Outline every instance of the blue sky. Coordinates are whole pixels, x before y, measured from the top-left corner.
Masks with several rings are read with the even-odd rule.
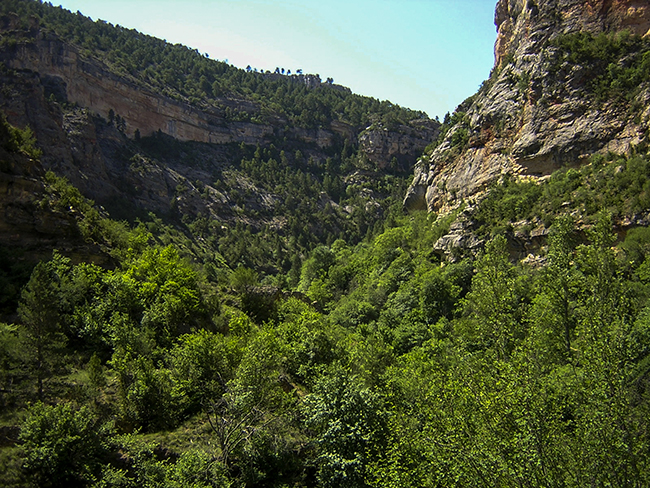
[[[262,70],[282,68],[320,74],[322,79],[332,77],[336,83],[348,86],[356,93],[390,101],[441,118],[478,89],[481,82],[488,77],[493,64],[493,47],[496,35],[493,19],[496,0],[151,0],[58,0],[51,2],[73,11],[78,11],[96,20],[100,19],[193,48],[242,68],[248,65]]]

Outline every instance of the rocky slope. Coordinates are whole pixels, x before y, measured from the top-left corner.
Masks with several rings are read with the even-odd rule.
[[[326,127],[307,129],[293,126],[279,116],[267,117],[268,123],[228,121],[225,110],[254,114],[260,112],[260,106],[249,100],[222,97],[212,104],[192,104],[162,95],[145,83],[126,74],[118,74],[89,52],[85,52],[34,22],[26,28],[17,16],[3,16],[0,21],[2,35],[14,39],[0,46],[0,59],[4,68],[0,74],[3,88],[0,98],[0,107],[14,125],[33,127],[44,151],[43,164],[66,176],[88,196],[103,204],[116,197],[126,198],[122,182],[129,180],[129,188],[142,186],[141,171],[130,171],[131,162],[120,160],[119,150],[135,138],[163,134],[179,140],[211,144],[214,165],[231,162],[231,156],[223,149],[232,143],[265,146],[282,139],[307,147],[315,158],[325,160],[327,151],[339,138],[348,139],[351,145],[360,145],[369,158],[381,167],[396,159],[407,168],[412,165],[429,141],[437,135],[437,122],[427,120],[390,130],[358,127],[334,120]],[[196,180],[196,175],[180,164],[173,168],[163,167],[152,168],[147,180],[151,197],[137,200],[146,210],[161,211],[174,196],[174,189],[185,178]]]
[[[233,120],[228,114],[236,113],[257,116],[263,111],[260,104],[252,100],[221,96],[208,103],[164,95],[141,79],[115,69],[90,52],[62,38],[35,19],[26,24],[25,19],[10,14],[0,17],[0,32],[5,40],[0,46],[0,109],[14,126],[31,126],[43,151],[42,165],[66,177],[88,197],[112,210],[125,210],[117,216],[133,215],[132,209],[160,214],[173,212],[193,218],[202,215],[217,219],[250,221],[232,197],[214,186],[244,156],[239,147],[268,147],[274,144],[292,153],[299,148],[305,156],[322,165],[342,143],[358,148],[379,172],[392,164],[408,171],[431,139],[437,137],[439,124],[426,118],[389,128],[377,125],[357,127],[334,118],[320,128],[297,127],[281,116],[265,111],[262,122]],[[234,184],[240,193],[248,194],[247,209],[272,212],[274,198],[236,176]],[[295,77],[295,83],[304,83],[312,89],[342,90],[339,86],[324,83],[312,76]],[[160,157],[151,159],[140,143],[140,138],[148,144]],[[174,149],[167,152],[160,150],[167,147]],[[181,148],[176,142],[189,144]],[[274,225],[273,219],[264,223]]]
[[[19,259],[26,259],[30,262],[40,259],[49,259],[54,248],[60,250],[77,262],[92,262],[106,265],[110,263],[110,257],[94,243],[86,242],[79,232],[74,212],[58,209],[52,206],[43,181],[44,171],[40,163],[23,154],[6,150],[3,146],[5,141],[0,140],[0,246],[19,251]]]
[[[494,15],[498,33],[495,48],[495,65],[490,77],[476,94],[461,105],[451,119],[451,126],[436,148],[417,163],[412,183],[404,201],[406,208],[435,210],[453,207],[463,199],[479,194],[494,180],[505,174],[535,177],[546,175],[563,166],[580,164],[596,152],[628,153],[645,142],[650,120],[650,93],[646,80],[631,88],[620,73],[627,73],[641,61],[619,46],[625,44],[644,45],[642,41],[621,40],[621,31],[628,30],[638,37],[650,34],[650,6],[643,0],[593,0],[588,2],[573,0],[499,0]],[[578,32],[594,38],[601,34],[599,46],[611,47],[612,59],[608,60],[597,52],[592,59],[580,58],[571,49],[580,39]],[[611,95],[617,86],[622,94]]]

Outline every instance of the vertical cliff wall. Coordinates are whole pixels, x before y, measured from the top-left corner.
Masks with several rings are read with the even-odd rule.
[[[633,98],[622,96],[603,97],[594,92],[594,82],[608,67],[599,65],[597,59],[582,63],[572,62],[563,39],[580,32],[595,36],[605,32],[610,38],[626,30],[635,36],[648,36],[650,27],[650,7],[647,2],[636,0],[499,0],[495,13],[497,32],[494,69],[477,94],[462,104],[453,118],[452,126],[436,149],[418,162],[412,183],[405,198],[406,207],[434,210],[453,206],[461,200],[481,193],[490,183],[504,174],[539,176],[546,175],[564,165],[580,164],[595,152],[627,153],[635,146],[645,142],[650,120],[650,95],[646,82],[635,88]],[[616,59],[612,64],[624,69],[631,56]]]
[[[36,32],[29,42],[18,43],[11,49],[3,49],[3,61],[11,69],[38,73],[49,92],[79,106],[89,108],[107,120],[111,112],[125,120],[124,132],[132,137],[137,129],[143,137],[160,131],[179,140],[211,143],[244,142],[248,144],[263,144],[274,131],[270,125],[233,122],[227,122],[224,118],[223,110],[213,107],[198,108],[187,103],[163,96],[138,80],[131,79],[126,75],[118,75],[98,60],[81,54],[78,48],[62,41],[51,33]],[[229,107],[248,112],[256,112],[260,109],[250,102],[223,99],[223,108]]]

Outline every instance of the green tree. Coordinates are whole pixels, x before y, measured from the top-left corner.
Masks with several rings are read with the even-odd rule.
[[[34,355],[31,361],[36,375],[39,399],[44,397],[43,383],[50,373],[54,358],[53,353],[66,342],[60,327],[59,302],[60,276],[57,272],[59,265],[67,265],[67,261],[56,252],[50,262],[40,262],[34,269],[28,283],[23,290],[18,309],[18,313],[22,323],[28,348]]]
[[[200,326],[205,320],[205,307],[199,287],[196,272],[185,262],[180,257],[176,248],[170,245],[164,248],[153,248],[145,250],[142,254],[130,262],[121,276],[127,287],[135,292],[139,310],[135,313],[133,318],[139,321],[141,326],[155,331],[155,337],[158,344],[168,346],[173,338],[190,331],[193,327]]]
[[[0,399],[1,397],[0,405],[6,406],[7,400],[12,390],[15,378],[21,374],[21,357],[25,352],[22,347],[18,334],[17,326],[3,323],[0,322]]]
[[[315,386],[314,390],[305,400],[304,409],[306,425],[315,432],[319,450],[318,462],[319,466],[318,478],[322,487],[365,487],[370,476],[369,468],[385,445],[387,414],[382,396],[374,389],[366,387],[358,378],[336,365],[329,374],[324,375]]]
[[[140,356],[118,348],[110,363],[118,377],[121,415],[124,421],[135,427],[142,427],[151,432],[159,429],[174,428],[177,424],[186,414],[187,404],[189,399],[183,396],[183,392],[177,388],[172,372],[163,365],[156,364],[150,357]]]
[[[170,365],[177,387],[188,400],[190,409],[197,412],[206,402],[217,401],[223,394],[226,388],[226,384],[234,377],[234,372],[241,359],[242,354],[240,341],[234,336],[226,336],[202,330],[195,333],[181,336],[178,341],[170,352]]]
[[[466,295],[465,310],[471,319],[474,332],[470,335],[480,348],[493,348],[500,359],[506,359],[512,350],[513,346],[521,325],[518,319],[518,298],[515,290],[516,270],[510,262],[505,237],[498,235],[487,243],[484,255],[477,260],[476,265],[477,272],[472,281],[472,290]]]
[[[94,388],[101,388],[105,386],[106,382],[106,378],[104,368],[98,355],[95,352],[91,357],[87,365],[87,370],[90,383]]]
[[[574,263],[573,237],[574,225],[570,218],[559,218],[553,225],[549,238],[548,265],[541,271],[538,281],[538,289],[529,312],[532,329],[531,333],[532,339],[537,345],[539,358],[545,358],[544,363],[555,362],[565,363],[571,362],[574,355],[573,343],[577,324],[577,314],[576,310],[580,275]]]
[[[27,417],[21,426],[20,439],[25,456],[24,466],[37,486],[43,487],[78,486],[87,486],[96,476],[102,456],[105,452],[104,442],[110,433],[110,425],[101,425],[86,406],[76,411],[69,403],[50,406],[38,403],[28,410]]]

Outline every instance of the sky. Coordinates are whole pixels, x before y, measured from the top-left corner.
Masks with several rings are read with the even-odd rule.
[[[493,48],[496,37],[494,22],[495,0],[167,0],[52,0],[53,4],[90,17],[121,25],[175,43],[180,43],[238,67],[274,71],[276,67],[320,75],[323,80],[331,76],[335,83],[347,86],[355,93],[393,102],[412,109],[425,111],[430,117],[443,117],[476,91],[489,74],[494,62]]]

